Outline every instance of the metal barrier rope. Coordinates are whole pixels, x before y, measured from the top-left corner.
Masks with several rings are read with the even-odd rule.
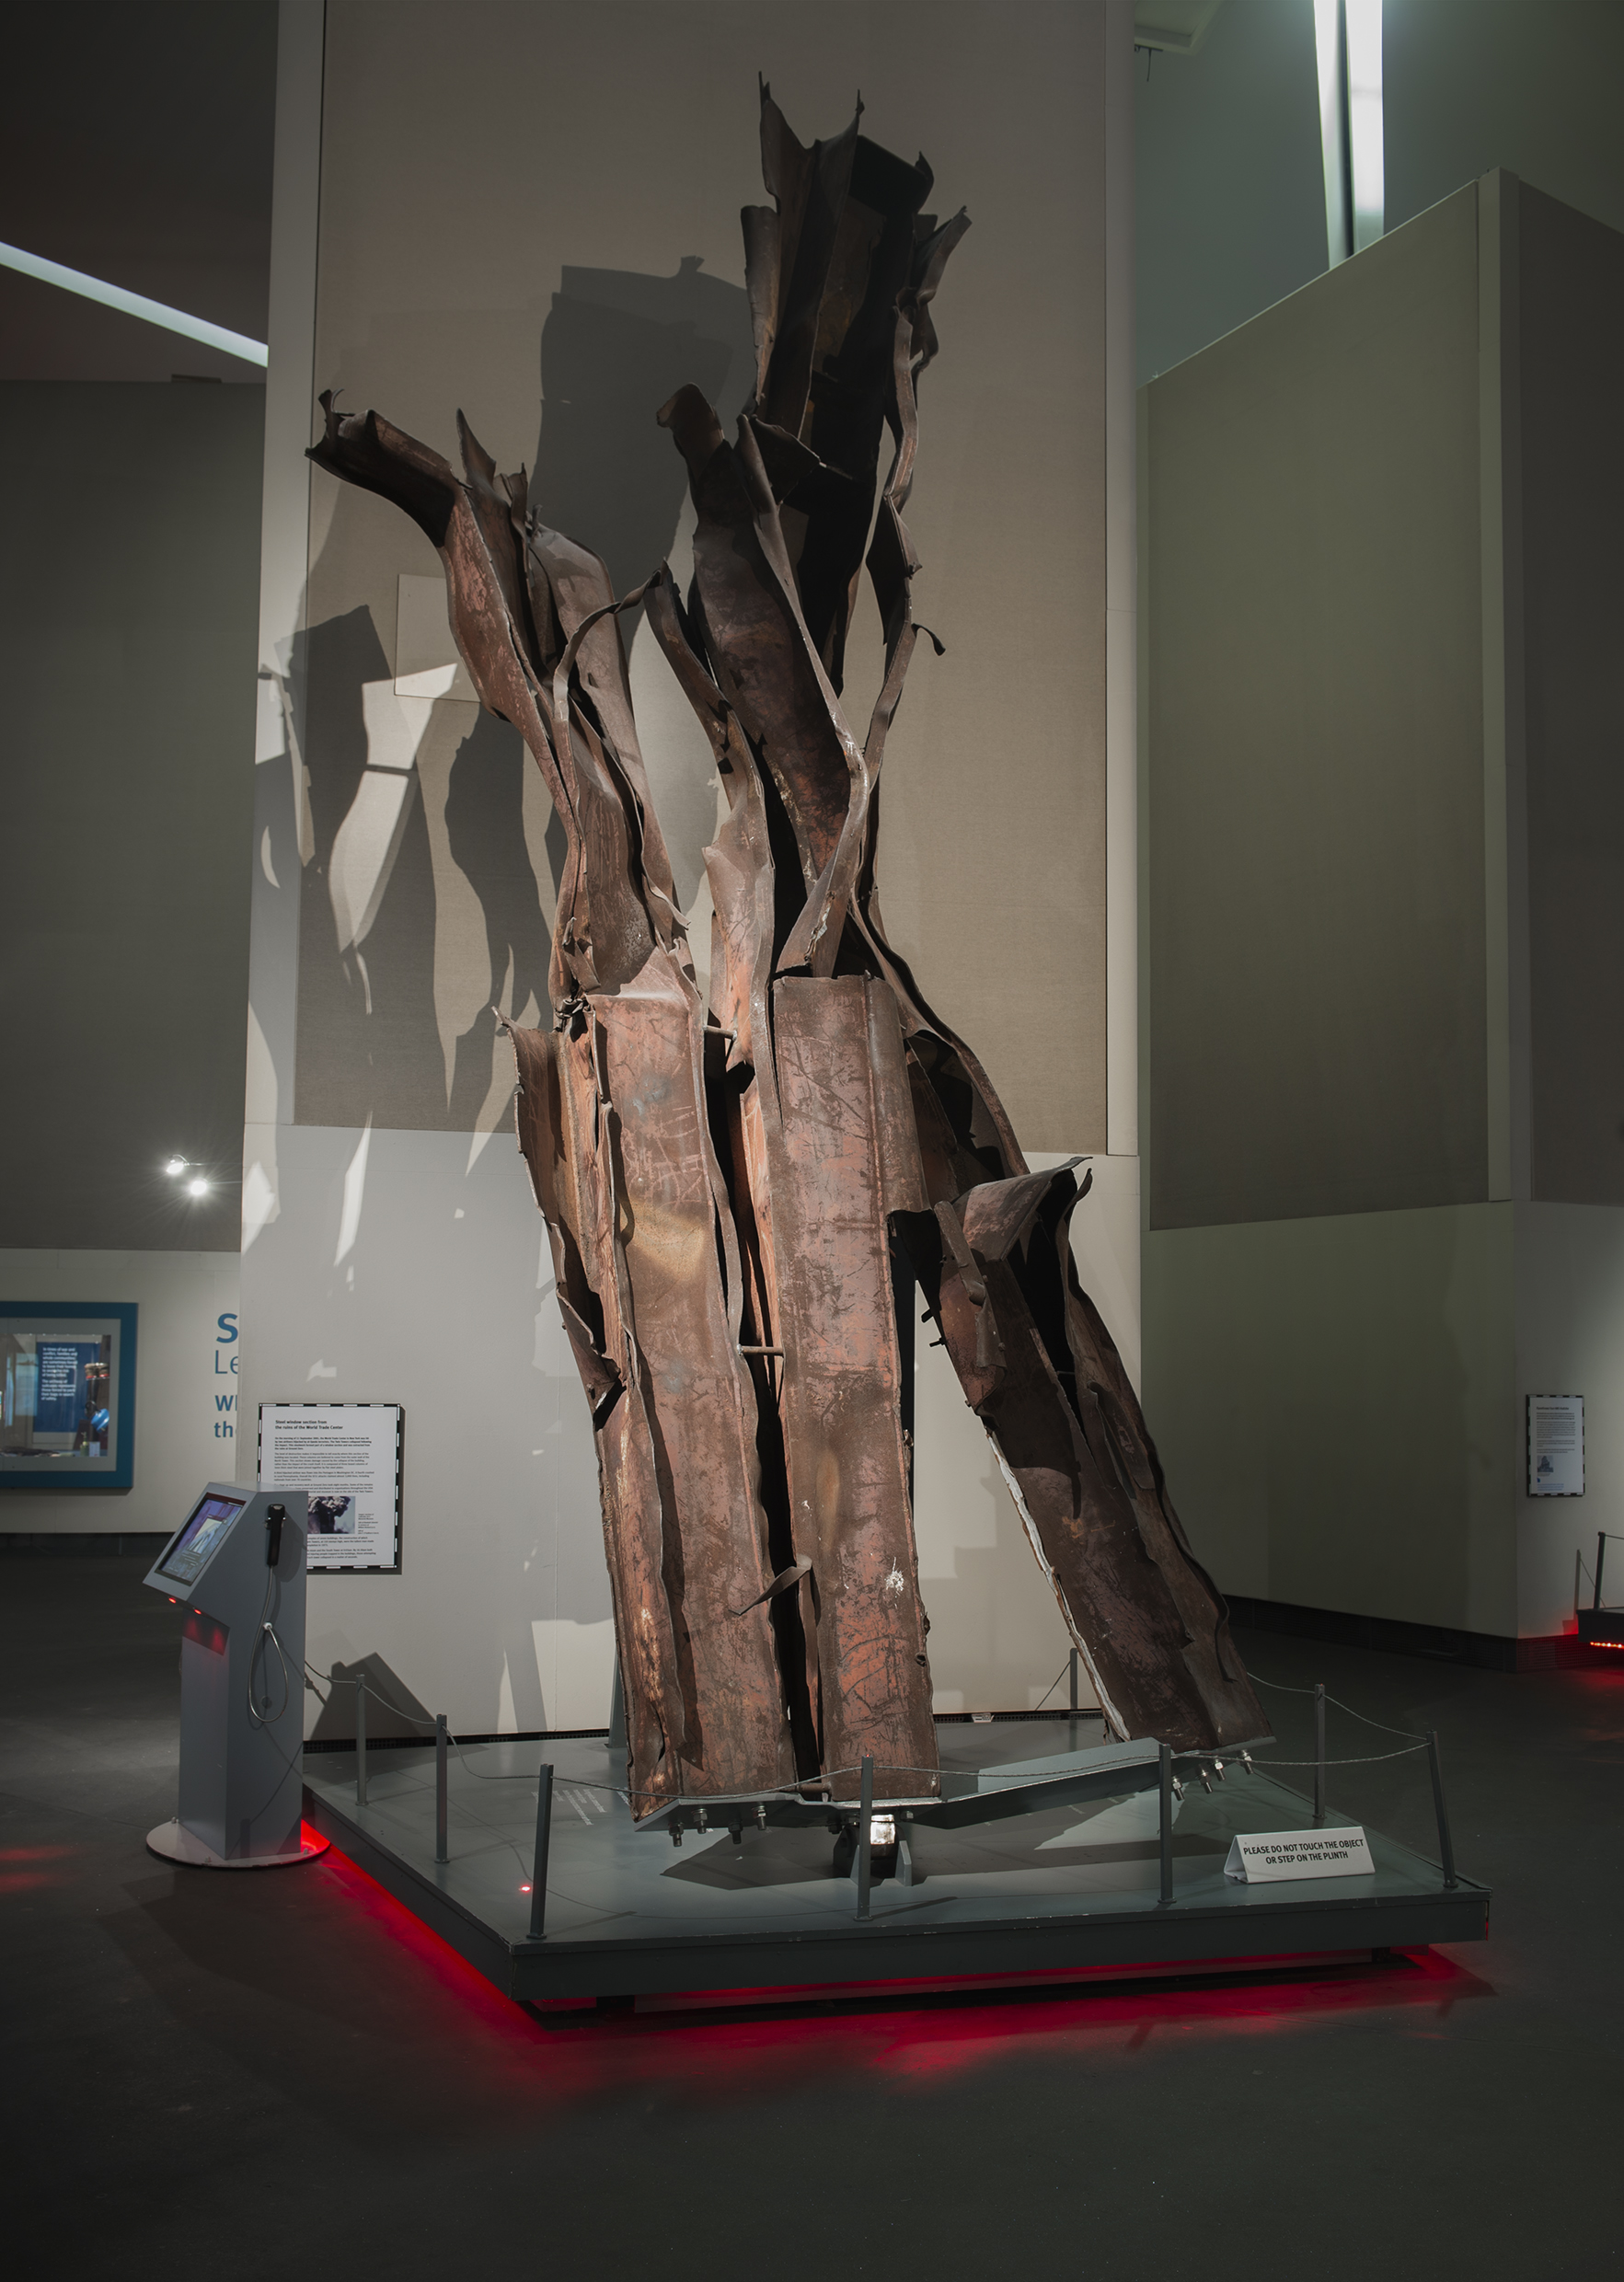
[[[1374,1720],[1326,1694],[1322,1686],[1299,1688],[1250,1677],[1275,1691],[1314,1697],[1319,1753],[1313,1760],[1295,1761],[1270,1758],[1260,1769],[1246,1751],[1228,1753],[1230,1764],[1238,1758],[1245,1772],[1258,1774],[1282,1769],[1313,1769],[1315,1776],[1313,1812],[1317,1827],[1325,1818],[1324,1781],[1327,1767],[1379,1764],[1423,1751],[1428,1753],[1445,1884],[1453,1889],[1457,1881],[1445,1802],[1435,1732],[1424,1738]],[[939,1781],[942,1769],[889,1763],[881,1771],[871,1755],[865,1754],[858,1766],[835,1768],[792,1785],[774,1785],[767,1795],[843,1810],[854,1803],[835,1800],[831,1793],[837,1778],[858,1774],[860,1783],[858,1812],[858,1918],[869,1918],[875,1773],[909,1773]],[[537,1827],[529,1884],[520,1888],[530,1895],[530,1939],[543,1941],[554,1782],[554,1767],[544,1759],[536,1774]],[[1324,1754],[1323,1713],[1328,1703],[1377,1731],[1410,1738],[1399,1751],[1331,1759]],[[436,1862],[446,1862],[445,1746],[454,1743],[466,1773],[481,1781],[531,1781],[525,1775],[485,1776],[470,1767],[464,1748],[441,1714],[432,1723],[437,1751]],[[1170,1831],[1171,1749],[1164,1743],[1158,1746],[1161,1803],[1160,1899],[1164,1906],[1173,1901]],[[365,1801],[364,1699],[368,1694],[413,1727],[427,1728],[429,1723],[401,1710],[359,1672],[355,1677],[357,1724],[357,1802]],[[574,1778],[570,1788],[626,1798],[651,1797],[674,1804],[687,1804],[671,1795]],[[522,1872],[527,1867],[513,1840],[466,1805],[460,1810],[513,1853]],[[994,1769],[976,1770],[977,1788],[988,1777],[1018,1785],[1031,1778]],[[1227,1754],[1216,1749],[1183,1755],[1210,1761],[1222,1778]],[[806,1794],[821,1790],[825,1795],[822,1802]],[[584,1821],[588,1820],[577,1801],[572,1801]],[[317,1670],[305,1659],[307,1675]]]
[[[1428,1738],[1374,1720],[1336,1699],[1325,1696],[1324,1702],[1382,1732],[1412,1738],[1402,1749],[1391,1753],[1302,1760],[1283,1759],[1271,1753],[1266,1760],[1247,1764],[1248,1772],[1265,1773],[1273,1769],[1377,1764],[1429,1749]],[[796,1782],[763,1788],[753,1795],[816,1805],[820,1801],[807,1798],[807,1792],[830,1788],[841,1777],[862,1778],[862,1762],[828,1769]],[[571,1776],[568,1787],[627,1799],[650,1798],[677,1804],[677,1794]],[[447,1741],[455,1748],[466,1771],[472,1779],[487,1781],[535,1781],[536,1777],[526,1772],[500,1775],[486,1774],[469,1765],[463,1743],[447,1728]],[[434,1733],[436,1724],[419,1720],[376,1688],[363,1675],[357,1675],[368,1696],[410,1725]],[[907,1773],[939,1779],[942,1768],[875,1761],[876,1773]],[[979,1781],[1005,1781],[1017,1786],[1032,1779],[1025,1775],[1005,1775],[996,1767],[975,1770]],[[1293,1687],[1262,1679],[1256,1672],[1248,1674],[1255,1683],[1274,1691],[1313,1697],[1316,1688]],[[1235,1765],[1239,1754],[1220,1748],[1181,1755]],[[463,1811],[498,1836],[496,1828],[466,1806]],[[833,1809],[856,1805],[855,1800],[824,1802]],[[306,1670],[314,1675],[317,1670],[305,1660]],[[701,1806],[707,1803],[700,1798],[693,1803]],[[1065,1666],[1055,1681],[1066,1675]]]
[[[367,1695],[415,1728],[425,1724],[379,1691],[363,1675],[357,1675],[358,1683]],[[513,1853],[522,1871],[530,1869],[510,1838],[470,1807],[464,1805],[459,1810],[488,1831]],[[495,1777],[481,1775],[468,1765],[461,1744],[447,1731],[448,1740],[455,1744],[465,1769],[472,1776],[480,1781],[535,1781],[528,1775]],[[305,1664],[306,1673],[319,1677],[330,1677],[319,1675],[306,1658]]]
[[[1323,1700],[1327,1705],[1333,1706],[1364,1723],[1385,1733],[1406,1736],[1424,1746],[1425,1738],[1413,1731],[1400,1729],[1375,1720],[1326,1693]],[[1292,1687],[1264,1679],[1254,1671],[1249,1671],[1248,1677],[1253,1683],[1272,1691],[1314,1697],[1319,1692],[1315,1687],[1303,1688]]]
[[[1070,1668],[1070,1657],[1063,1666],[1037,1705],[1032,1708],[1034,1712],[1042,1711],[1055,1689],[1067,1676]]]
[[[389,1698],[381,1693],[364,1675],[356,1675],[357,1680],[370,1697],[392,1713],[414,1727],[424,1729],[432,1736],[437,1733],[437,1722],[420,1720]],[[466,1771],[474,1779],[485,1781],[533,1781],[530,1776],[524,1774],[496,1775],[484,1774],[467,1764],[462,1742],[447,1728],[447,1738],[463,1760]],[[305,1674],[328,1678],[331,1686],[330,1675],[321,1675],[305,1658]],[[310,1690],[325,1704],[327,1700],[314,1688]]]
[[[1360,1757],[1295,1761],[1270,1757],[1266,1762],[1261,1761],[1249,1767],[1248,1772],[1267,1773],[1277,1768],[1307,1769],[1381,1763],[1428,1750],[1430,1746],[1427,1738],[1422,1738],[1394,1752]],[[1232,1758],[1225,1758],[1226,1766],[1235,1763]],[[1223,1754],[1204,1755],[1224,1758]]]

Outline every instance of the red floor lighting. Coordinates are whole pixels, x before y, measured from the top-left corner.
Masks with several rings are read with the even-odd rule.
[[[316,1873],[370,1920],[416,1987],[417,2028],[481,2074],[490,2066],[543,2103],[654,2079],[680,2080],[702,2095],[735,2095],[782,2079],[862,2071],[921,2091],[1018,2056],[1086,2058],[1095,2067],[1130,2066],[1149,2046],[1225,2038],[1283,2040],[1391,2013],[1396,2034],[1436,2034],[1457,2002],[1493,1994],[1491,1985],[1441,1951],[1398,1952],[1367,1963],[1302,1954],[1261,1958],[1215,1975],[1151,1965],[1140,1973],[1097,1968],[1060,1983],[1043,1976],[717,1991],[641,2000],[637,2006],[601,2011],[593,2003],[523,2006],[501,1996],[471,1965],[335,1846]]]

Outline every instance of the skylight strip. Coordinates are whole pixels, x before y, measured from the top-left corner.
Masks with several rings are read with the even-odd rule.
[[[1355,252],[1375,242],[1384,232],[1385,189],[1382,49],[1383,43],[1382,0],[1345,0],[1345,30],[1353,245]]]
[[[268,365],[268,345],[225,328],[9,245],[0,244],[0,265],[225,352],[262,367]]]

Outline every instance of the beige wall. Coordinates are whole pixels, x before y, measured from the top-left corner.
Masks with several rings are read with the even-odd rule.
[[[1145,1248],[1146,1400],[1182,1519],[1225,1589],[1254,1597],[1509,1636],[1558,1635],[1572,1619],[1575,1550],[1593,1564],[1597,1530],[1619,1527],[1624,1481],[1624,1210],[1593,1205],[1511,1203],[1151,1233]],[[1526,1398],[1549,1392],[1580,1393],[1585,1400],[1585,1495],[1575,1500],[1526,1496]],[[1607,1600],[1624,1603],[1624,1547],[1610,1547]]]
[[[1044,1],[1011,13],[971,0],[674,6],[628,0],[565,12],[514,0],[328,0],[316,376],[453,455],[458,406],[502,466],[536,468],[541,503],[633,583],[682,541],[683,467],[652,415],[678,381],[698,375],[731,415],[749,385],[738,207],[760,199],[756,74],[763,71],[801,139],[839,131],[860,86],[867,133],[934,166],[937,209],[973,215],[935,305],[943,351],[922,387],[922,448],[909,520],[926,566],[916,605],[949,651],[918,659],[887,757],[881,869],[887,921],[941,1011],[976,1044],[1030,1147],[1106,1147],[1104,651],[1104,8]],[[432,551],[397,511],[318,476],[313,488],[307,743],[316,856],[305,887],[296,1115],[299,1122],[468,1128],[490,1087],[490,1001],[520,1012],[539,987],[548,863],[510,742],[464,706],[440,705],[432,725],[361,689],[392,675],[399,576],[435,574]],[[334,845],[368,762],[368,732],[424,752],[403,816],[379,794],[367,874],[387,880],[357,959],[334,921]],[[714,818],[700,748],[651,670],[655,790],[688,882]],[[865,720],[878,666],[878,622],[865,600],[848,681]]]
[[[1478,192],[1473,186],[1153,383],[1141,396],[1147,446],[1139,514],[1148,555],[1148,826],[1149,1226],[1154,1228],[1466,1202],[1487,1195],[1482,698],[1479,527]]]
[[[1288,1603],[1506,1635],[1518,1631],[1517,1559],[1511,1520],[1518,1464],[1514,1424],[1514,1206],[1480,1204],[1149,1233],[1145,1250],[1146,1403],[1176,1502],[1199,1552],[1227,1591]]]
[[[1576,1550],[1593,1572],[1597,1532],[1624,1529],[1624,1213],[1614,1207],[1535,1202],[1516,1208],[1516,1399],[1509,1433],[1515,1454],[1514,1509],[1518,1564],[1520,1631],[1548,1635],[1565,1630],[1572,1616]],[[1529,1394],[1576,1393],[1584,1399],[1585,1491],[1581,1498],[1530,1498],[1526,1495],[1526,1419]],[[1605,1598],[1612,1606],[1624,1605],[1624,1544],[1612,1544],[1604,1567]],[[1588,1573],[1583,1583],[1587,1604],[1591,1590]]]
[[[309,1653],[319,1665],[376,1652],[465,1728],[602,1724],[612,1664],[590,1425],[558,1323],[540,1224],[515,1154],[488,1005],[538,1011],[554,861],[546,800],[507,732],[464,703],[395,689],[395,673],[427,665],[420,623],[400,656],[400,580],[439,582],[432,552],[398,513],[309,471],[300,455],[317,390],[334,385],[449,452],[458,405],[504,466],[531,465],[548,512],[599,547],[627,584],[685,548],[682,465],[651,415],[679,380],[698,375],[731,410],[745,393],[738,206],[758,201],[757,67],[803,139],[839,129],[860,86],[868,132],[936,167],[939,209],[973,216],[935,305],[943,351],[922,386],[922,456],[909,519],[925,561],[916,606],[950,652],[917,658],[887,758],[882,875],[887,919],[932,996],[988,1061],[1032,1158],[1096,1151],[1096,1189],[1073,1221],[1082,1274],[1138,1370],[1138,1191],[1134,1133],[1131,309],[1131,0],[1049,1],[1011,14],[975,5],[605,5],[571,12],[515,5],[333,0],[282,0],[261,638],[262,675],[243,1256],[244,1407],[285,1398],[400,1400],[408,1411],[403,1573],[313,1582]],[[939,1708],[1024,1709],[1065,1665],[1068,1642],[974,1421],[926,1352],[919,1384],[918,1542]],[[696,885],[715,809],[709,760],[660,659],[633,644],[633,690],[678,880]],[[847,686],[871,685],[878,656],[865,601]]]

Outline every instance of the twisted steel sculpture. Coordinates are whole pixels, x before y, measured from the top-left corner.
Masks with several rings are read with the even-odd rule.
[[[771,205],[743,213],[755,386],[731,442],[700,391],[685,386],[658,414],[687,465],[697,521],[694,579],[685,600],[666,568],[618,602],[600,559],[529,512],[525,474],[503,478],[458,415],[464,474],[373,412],[341,417],[329,396],[317,464],[404,507],[443,555],[454,636],[484,705],[517,728],[542,772],[567,839],[550,967],[551,1030],[515,1028],[518,1137],[551,1239],[561,1314],[592,1411],[626,1708],[633,1809],[822,1778],[835,1799],[856,1797],[859,1757],[876,1759],[876,1797],[929,1794],[938,1760],[911,1513],[911,1308],[917,1285],[994,1451],[1113,1733],[1215,1749],[1267,1734],[1215,1586],[1192,1556],[1122,1360],[1075,1273],[1067,1226],[1090,1177],[1031,1170],[976,1056],[935,1014],[884,933],[874,877],[881,758],[917,637],[906,508],[916,469],[917,380],[939,347],[929,306],[968,220],[924,213],[933,179],[858,132],[802,148],[763,86],[761,150]],[[705,856],[715,911],[709,1005],[698,988],[639,746],[617,614],[638,601],[711,744],[730,813]],[[885,628],[884,681],[860,741],[842,705],[844,647],[865,559]],[[874,515],[882,438],[893,451]]]

